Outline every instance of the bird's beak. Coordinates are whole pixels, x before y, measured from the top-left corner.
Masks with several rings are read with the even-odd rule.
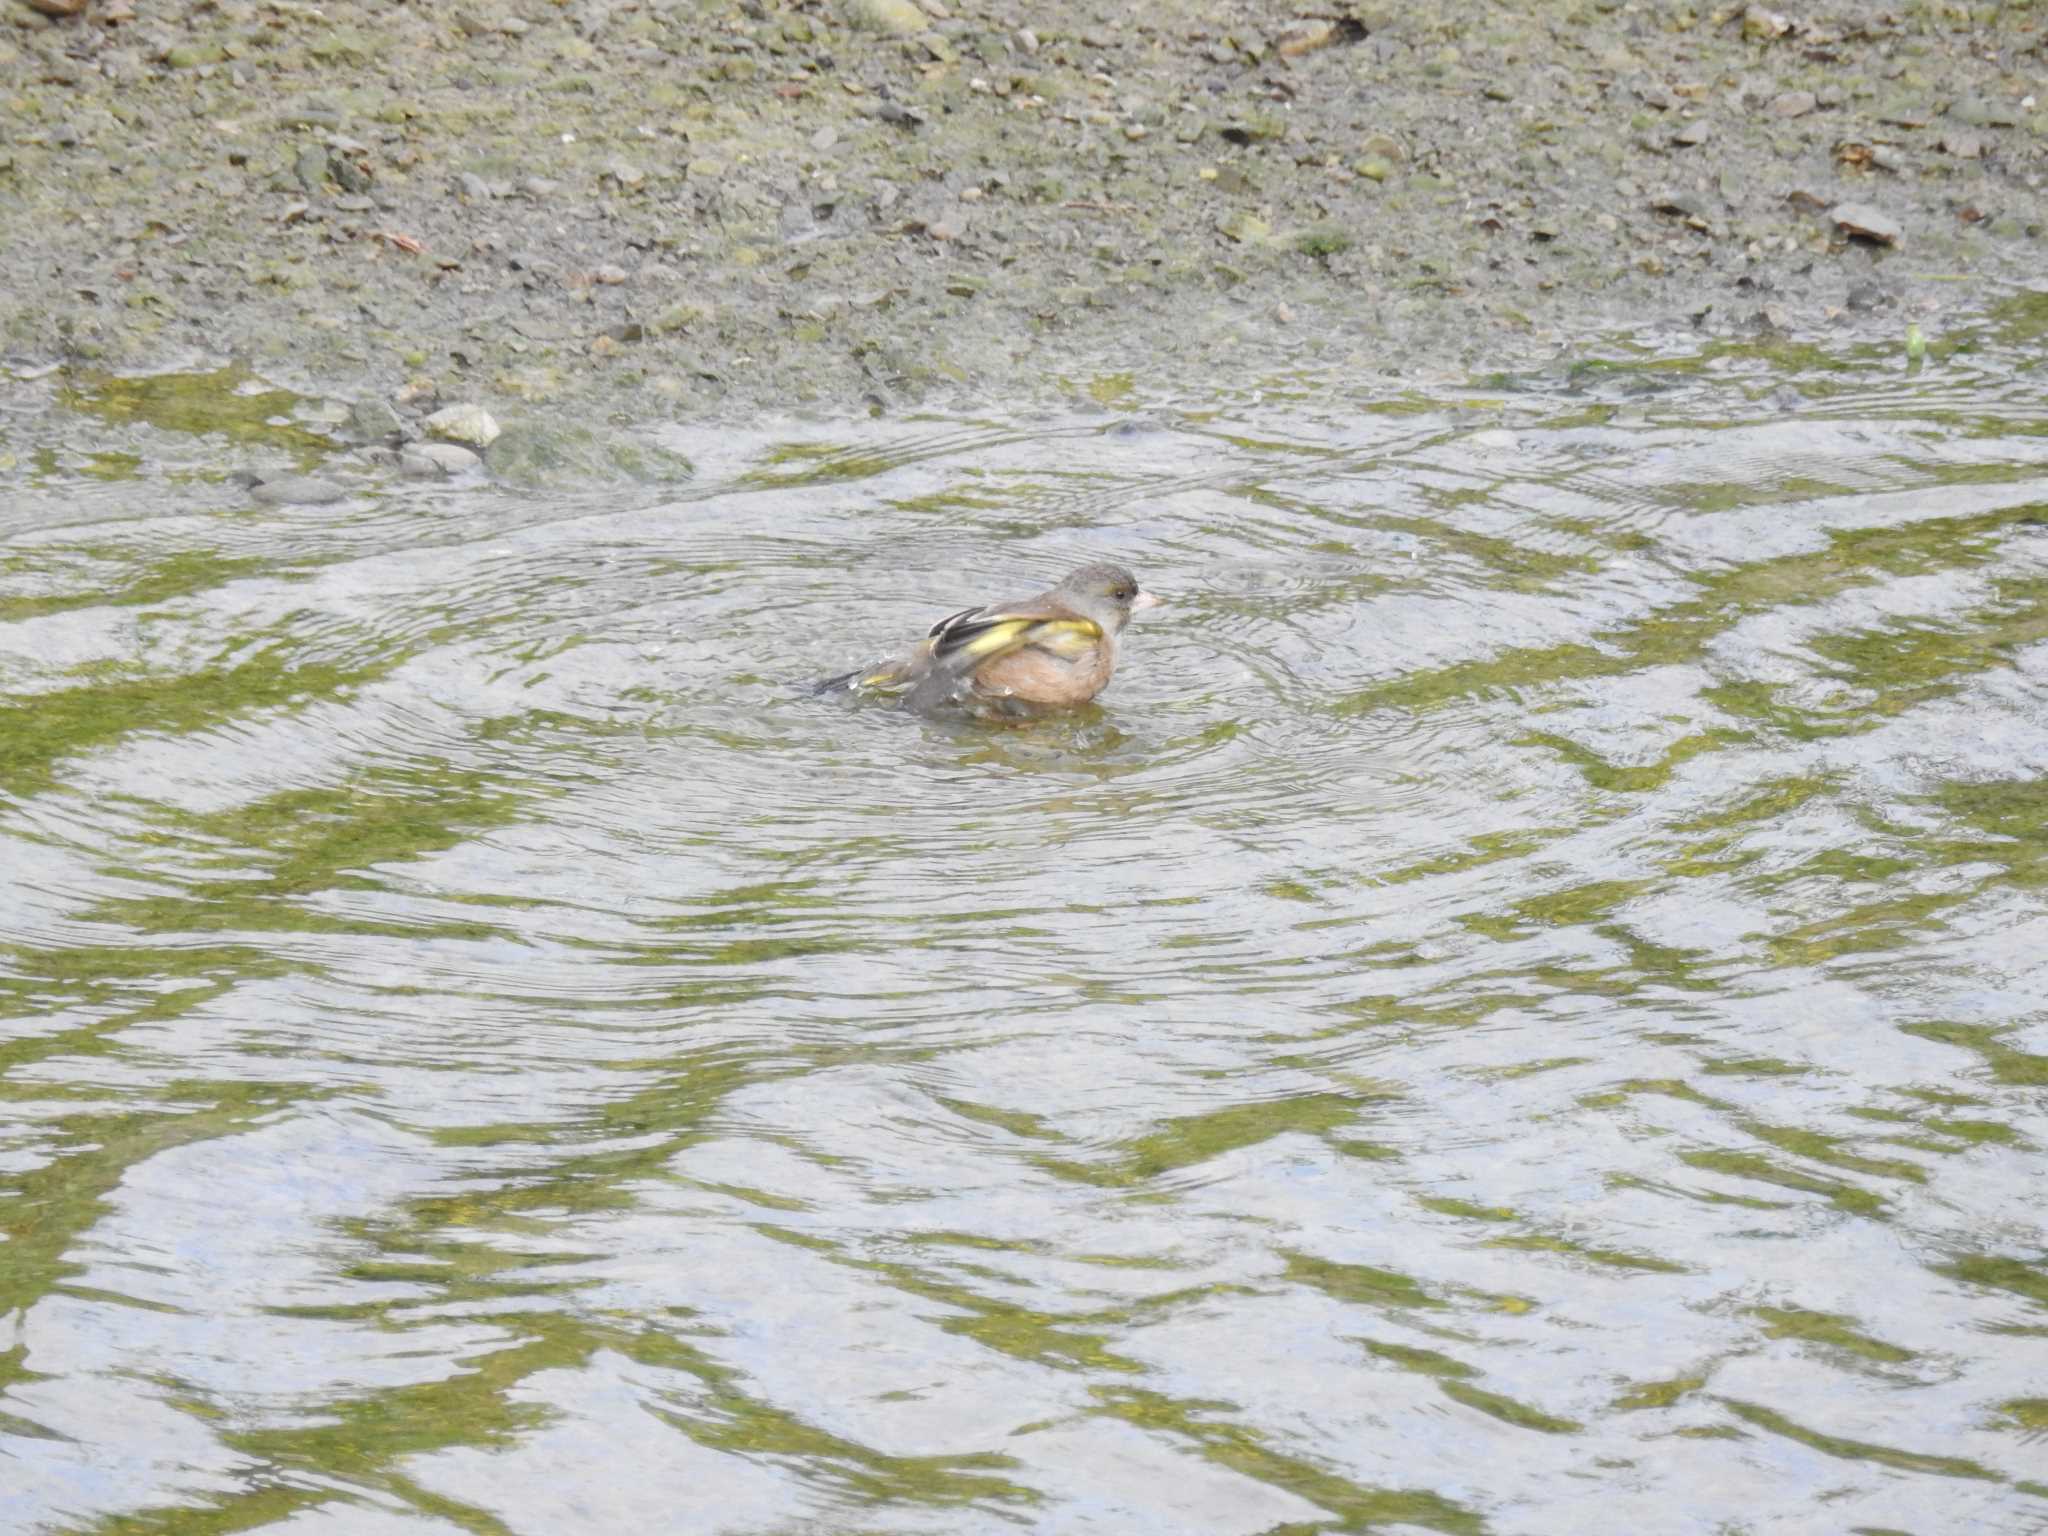
[[[1134,612],[1159,606],[1163,604],[1166,600],[1153,593],[1140,589],[1132,601],[1131,607]]]

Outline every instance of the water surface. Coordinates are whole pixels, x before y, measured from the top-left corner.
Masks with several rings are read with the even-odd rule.
[[[23,382],[0,387],[0,1473],[0,1524],[32,1533],[1106,1532],[2022,1531],[2048,1521],[2048,388],[2023,351],[1905,369],[1899,357],[1714,360],[1550,375],[1429,397],[1298,384],[1130,411],[671,431],[699,468],[688,489],[543,496],[377,481],[332,507],[251,507],[220,469],[319,453],[321,429],[249,386],[244,417],[169,412],[87,385],[55,437]],[[1025,727],[936,723],[802,693],[952,610],[1106,557],[1173,600],[1139,619],[1099,708]]]

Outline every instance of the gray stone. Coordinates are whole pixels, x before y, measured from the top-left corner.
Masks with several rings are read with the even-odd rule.
[[[1845,234],[1887,246],[1897,245],[1903,236],[1903,227],[1896,219],[1870,204],[1842,203],[1832,208],[1828,216],[1831,222]]]
[[[450,443],[424,443],[407,448],[400,456],[400,471],[409,478],[441,478],[464,473],[475,469],[483,462],[479,455],[466,448]]]
[[[847,0],[846,13],[849,23],[859,29],[894,35],[910,35],[927,31],[931,21],[912,0]]]
[[[586,425],[535,420],[509,422],[487,455],[486,464],[493,479],[521,489],[546,490],[624,483],[659,485],[686,482],[695,471],[686,456],[626,434],[601,432]]]
[[[430,415],[423,424],[428,436],[482,450],[487,449],[498,436],[501,429],[487,411],[473,402],[460,402],[446,407]]]
[[[252,499],[262,504],[277,505],[314,505],[331,503],[345,498],[349,493],[346,488],[334,482],[317,477],[301,475],[285,475],[272,478],[244,477],[244,482]]]
[[[404,422],[393,407],[384,401],[373,399],[355,402],[348,410],[345,421],[350,438],[360,442],[394,442],[404,436]]]

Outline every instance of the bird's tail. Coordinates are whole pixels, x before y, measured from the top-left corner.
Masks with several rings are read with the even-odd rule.
[[[809,685],[809,692],[815,696],[856,688],[868,673],[868,669],[862,668],[847,673],[817,681]]]
[[[857,669],[810,684],[809,690],[815,697],[845,691],[856,691],[866,688],[887,688],[902,682],[897,666],[887,663],[873,663]]]

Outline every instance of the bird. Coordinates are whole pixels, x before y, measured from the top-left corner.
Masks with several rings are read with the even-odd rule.
[[[1052,588],[1028,598],[966,608],[936,621],[923,639],[898,658],[826,680],[816,686],[819,694],[839,690],[899,696],[906,708],[928,713],[953,707],[1002,716],[1029,716],[1076,707],[1094,699],[1110,681],[1117,661],[1118,636],[1134,612],[1159,605],[1164,600],[1144,590],[1123,566],[1098,562],[1077,568]]]

